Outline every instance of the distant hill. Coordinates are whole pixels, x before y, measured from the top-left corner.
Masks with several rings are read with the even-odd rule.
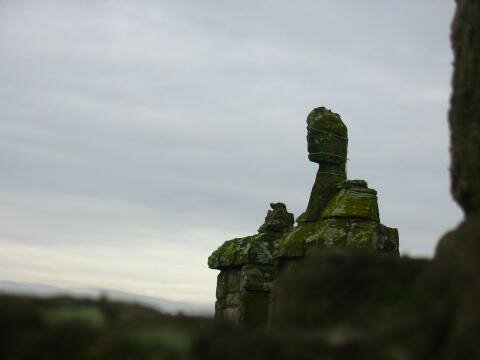
[[[0,294],[26,295],[44,298],[59,296],[70,296],[76,298],[84,298],[97,299],[101,297],[105,297],[112,300],[141,305],[150,307],[163,312],[173,314],[182,313],[188,315],[192,315],[213,316],[213,306],[193,304],[140,295],[117,290],[85,287],[87,288],[65,288],[42,284],[0,280]]]

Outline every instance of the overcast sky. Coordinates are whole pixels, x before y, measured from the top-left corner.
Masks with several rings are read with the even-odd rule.
[[[349,128],[349,179],[365,179],[378,192],[382,223],[399,228],[402,254],[431,256],[441,234],[458,223],[462,215],[449,194],[448,113],[452,55],[449,45],[449,27],[454,8],[453,0],[359,0],[125,1],[44,1],[0,0],[0,280],[26,281],[65,286],[96,286],[197,303],[213,303],[217,272],[206,267],[207,256],[226,239],[255,233],[272,202],[282,201],[297,216],[305,209],[317,166],[307,160],[305,118],[312,108],[323,105],[340,114]]]

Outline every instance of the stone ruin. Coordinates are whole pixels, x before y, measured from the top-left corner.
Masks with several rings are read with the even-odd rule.
[[[294,222],[293,214],[287,212],[285,205],[281,203],[271,204],[272,210],[268,211],[265,222],[258,230],[258,234],[227,241],[208,258],[208,267],[221,270],[217,280],[215,318],[225,318],[238,323],[243,323],[252,326],[258,326],[264,324],[268,321],[268,317],[272,291],[277,272],[276,259],[278,252],[279,242],[286,232],[292,229]]]
[[[276,281],[280,274],[294,272],[298,262],[307,256],[328,248],[351,248],[372,250],[379,253],[399,255],[399,237],[397,229],[388,227],[380,223],[377,194],[364,180],[347,180],[346,169],[348,138],[347,129],[339,115],[321,106],[311,111],[307,118],[307,137],[309,160],[319,164],[319,166],[306,211],[296,219],[294,226],[294,218],[283,203],[272,203],[264,222],[260,227],[257,234],[227,241],[211,254],[208,260],[209,268],[221,270],[217,280],[215,315],[216,319],[225,319],[251,327],[256,327],[268,324],[278,295],[276,291]]]

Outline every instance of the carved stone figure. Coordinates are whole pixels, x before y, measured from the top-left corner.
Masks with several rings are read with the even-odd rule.
[[[268,322],[270,311],[275,302],[274,293],[275,281],[280,271],[294,271],[295,264],[307,255],[323,248],[341,247],[362,248],[389,254],[398,255],[398,230],[384,226],[380,222],[376,190],[368,188],[366,181],[360,180],[346,181],[346,168],[348,141],[347,129],[339,115],[321,106],[311,111],[307,118],[308,160],[320,164],[306,211],[297,218],[297,225],[293,228],[293,217],[282,203],[272,204],[266,218],[257,235],[227,241],[209,257],[208,263],[210,268],[221,270],[217,282],[216,317],[228,319],[251,326],[259,326]]]

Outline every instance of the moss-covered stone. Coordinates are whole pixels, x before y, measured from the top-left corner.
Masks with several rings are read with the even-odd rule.
[[[271,203],[271,209],[267,213],[264,224],[260,226],[258,234],[242,238],[234,239],[226,242],[211,254],[208,260],[208,265],[212,268],[221,270],[217,280],[217,298],[215,310],[215,319],[225,319],[251,327],[265,325],[268,318],[271,295],[270,295],[277,271],[274,267],[275,259],[279,250],[279,240],[285,232],[292,228],[294,221],[293,214],[288,212],[285,205],[281,203]]]
[[[278,245],[277,240],[282,236],[284,232],[292,228],[294,221],[294,216],[286,210],[286,206],[282,203],[271,203],[271,209],[267,213],[264,224],[259,229],[258,234],[242,238],[238,238],[227,241],[211,254],[208,260],[209,267],[215,269],[226,269],[232,267],[238,267],[247,264],[269,265],[273,264],[273,260],[278,250]]]
[[[288,212],[285,204],[281,203],[271,203],[270,205],[272,210],[268,210],[264,223],[258,230],[259,233],[283,233],[294,225],[294,215]]]
[[[307,127],[308,133],[307,138],[309,157],[311,161],[319,163],[345,164],[347,156],[348,137],[347,128],[339,115],[323,107],[319,107],[311,111],[307,118]]]
[[[248,238],[237,238],[225,242],[216,250],[212,253],[208,259],[208,267],[215,269],[219,269],[236,266],[245,263],[246,255],[247,250]]]
[[[241,283],[242,289],[250,291],[270,292],[272,289],[272,282],[275,276],[275,270],[273,266],[245,265],[242,269],[241,277],[242,275]]]
[[[346,181],[346,161],[348,141],[347,129],[340,116],[323,107],[314,109],[307,118],[309,160],[319,163],[319,167],[306,211],[297,219],[298,225],[293,228],[293,217],[282,203],[272,203],[263,224],[256,235],[231,240],[226,242],[211,255],[208,260],[209,266],[227,273],[240,269],[242,275],[239,306],[227,298],[238,299],[236,295],[226,293],[226,297],[218,299],[220,316],[246,323],[242,313],[248,305],[245,299],[261,298],[269,304],[268,309],[275,305],[275,296],[248,295],[249,292],[263,292],[270,293],[275,286],[276,274],[283,271],[293,272],[298,259],[322,249],[339,248],[366,249],[378,252],[398,254],[398,232],[380,224],[377,196],[376,191],[368,188],[367,182],[360,180]],[[263,316],[261,321],[248,320],[250,324],[266,323]],[[259,308],[266,308],[263,301]],[[264,279],[264,276],[272,277],[272,280]]]
[[[377,250],[378,239],[380,235],[379,230],[379,224],[374,221],[355,221],[350,224],[348,234],[345,245],[348,247],[361,249],[372,250]]]
[[[381,252],[386,253],[399,255],[399,233],[397,228],[393,228],[380,224],[379,231],[379,236],[377,240],[376,248]]]
[[[331,248],[329,247],[345,246],[348,233],[348,227],[346,219],[324,219],[326,220],[319,221],[309,235],[305,240],[306,245],[309,249],[322,247]]]
[[[322,219],[331,218],[355,218],[371,220],[378,222],[380,221],[379,217],[378,202],[375,190],[367,188],[365,182],[361,182],[365,186],[352,186],[352,183],[357,185],[360,181],[354,182],[346,182],[340,186],[340,190],[329,202],[321,215]]]
[[[368,188],[366,181],[360,180],[350,180],[336,185],[336,193],[327,204],[320,217],[316,222],[308,222],[302,223],[283,236],[279,243],[278,257],[300,257],[317,250],[321,248],[344,247],[370,249],[387,253],[398,254],[398,230],[386,227],[379,223],[379,214],[376,190]]]
[[[297,218],[297,222],[300,224],[308,222],[314,222],[318,220],[327,204],[338,191],[338,186],[346,180],[346,173],[345,166],[334,165],[327,163],[322,163],[318,169],[307,207],[304,213]]]
[[[308,156],[310,161],[318,163],[319,167],[313,187],[310,196],[306,211],[298,217],[297,222],[300,223],[317,221],[324,208],[331,198],[336,192],[337,185],[346,179],[346,168],[348,141],[348,135],[346,126],[342,121],[339,115],[323,107],[319,107],[311,111],[307,118],[307,142]]]
[[[227,241],[210,256],[208,260],[209,268],[222,269],[239,266],[249,263],[258,264],[273,264],[274,247],[273,243],[265,241],[261,236],[250,236],[248,237],[235,239]]]
[[[278,257],[284,258],[289,257],[300,257],[304,256],[305,252],[305,240],[314,228],[315,227],[315,223],[308,222],[300,224],[287,233],[280,239],[279,244]]]
[[[398,229],[389,228],[374,221],[359,219],[330,218],[321,221],[317,224],[305,240],[306,254],[310,254],[322,248],[330,248],[341,247],[363,249],[398,255]]]

